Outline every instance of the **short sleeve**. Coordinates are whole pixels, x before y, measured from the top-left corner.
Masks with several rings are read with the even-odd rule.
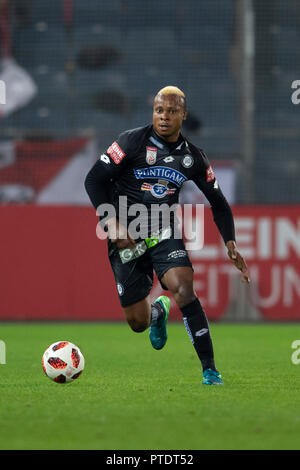
[[[138,144],[136,141],[135,134],[130,131],[126,131],[121,133],[117,139],[113,142],[111,144],[107,149],[105,153],[109,160],[108,160],[112,165],[114,167],[118,170],[125,167],[128,163],[131,158],[135,155]]]
[[[211,190],[214,186],[216,180],[214,172],[212,167],[207,156],[203,150],[196,147],[196,146],[189,144],[191,152],[195,159],[195,163],[196,163],[194,167],[193,174],[190,179],[198,186],[201,191],[205,192]]]

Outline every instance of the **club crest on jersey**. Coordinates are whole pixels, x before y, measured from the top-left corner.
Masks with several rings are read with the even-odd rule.
[[[181,161],[182,166],[186,167],[184,168],[189,168],[194,164],[194,160],[192,156],[190,155],[185,155]]]
[[[146,162],[150,165],[152,165],[156,163],[157,153],[157,148],[155,147],[148,147],[150,146],[146,147]]]
[[[150,191],[153,196],[157,198],[163,198],[167,195],[172,194],[174,194],[176,190],[175,188],[168,188],[168,186],[167,182],[159,180],[159,182],[154,184],[145,183],[141,186],[141,190],[144,191]]]

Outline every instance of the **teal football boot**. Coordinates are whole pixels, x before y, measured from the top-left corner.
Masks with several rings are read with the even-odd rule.
[[[169,314],[171,303],[170,299],[166,296],[160,296],[154,301],[152,305],[157,305],[158,308],[163,310],[163,315],[157,320],[152,323],[150,327],[149,335],[150,341],[154,349],[158,350],[162,349],[165,345],[167,340],[167,322]]]
[[[202,384],[207,385],[223,385],[223,382],[221,374],[217,371],[210,369],[206,369],[203,373],[203,379]]]

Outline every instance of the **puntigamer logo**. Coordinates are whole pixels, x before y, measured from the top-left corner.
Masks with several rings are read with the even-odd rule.
[[[137,179],[160,179],[171,182],[180,187],[187,179],[182,173],[174,169],[167,167],[158,166],[156,167],[148,168],[134,169],[134,174]]]
[[[0,80],[0,104],[6,104],[6,86],[4,81],[2,80]]]

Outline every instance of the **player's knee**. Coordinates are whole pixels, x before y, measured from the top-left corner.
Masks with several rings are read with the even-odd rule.
[[[132,318],[128,320],[128,323],[132,330],[137,333],[142,332],[146,330],[148,326],[147,322],[134,318]]]
[[[187,305],[192,302],[195,298],[195,292],[194,294],[193,284],[190,282],[179,282],[174,285],[172,293],[176,302],[179,306]]]

